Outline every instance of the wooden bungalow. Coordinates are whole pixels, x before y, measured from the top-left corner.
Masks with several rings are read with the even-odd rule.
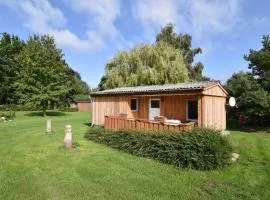
[[[78,111],[81,112],[91,112],[92,108],[91,101],[89,100],[76,100],[72,102],[71,103],[70,107],[73,108],[78,108]]]
[[[92,102],[92,123],[95,125],[103,125],[107,128],[119,129],[120,128],[150,129],[167,130],[180,130],[192,128],[195,122],[199,126],[210,127],[224,130],[226,127],[226,114],[225,105],[228,94],[219,82],[207,81],[209,82],[197,82],[162,85],[143,86],[133,87],[126,87],[99,91],[91,94]]]

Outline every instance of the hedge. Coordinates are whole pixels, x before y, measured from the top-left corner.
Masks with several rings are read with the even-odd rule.
[[[0,117],[4,117],[6,119],[14,119],[16,115],[15,116],[15,111],[0,111]]]
[[[10,110],[15,111],[31,111],[40,110],[34,107],[22,105],[17,104],[19,105],[0,105],[0,111],[12,111]]]
[[[63,108],[59,108],[58,110],[62,112],[78,112],[78,108],[76,107],[65,107]]]
[[[39,108],[31,107],[32,106],[21,105],[17,104],[19,105],[0,105],[0,111],[36,111],[40,110],[40,111],[43,109]],[[78,108],[76,107],[73,108],[69,107],[62,107],[57,109],[62,112],[78,112]],[[52,107],[51,109],[53,109]]]
[[[179,167],[196,169],[199,170],[207,170],[222,169],[230,163],[232,148],[227,138],[221,135],[221,131],[203,128],[198,128],[188,131],[176,133],[175,132],[157,133],[151,133],[144,131],[125,130],[113,131],[105,131],[101,128],[92,128],[86,133],[85,137],[95,142],[105,144],[113,148],[138,156],[150,158],[157,160],[161,162],[174,165]]]

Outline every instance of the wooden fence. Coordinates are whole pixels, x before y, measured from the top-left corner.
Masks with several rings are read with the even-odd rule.
[[[105,116],[105,121],[104,125],[105,129],[112,129],[116,130],[121,129],[128,129],[143,130],[162,131],[167,130],[171,131],[188,130],[189,130],[195,127],[193,122],[177,125],[168,125],[161,122],[151,122],[147,120],[139,119],[124,118],[111,116]]]

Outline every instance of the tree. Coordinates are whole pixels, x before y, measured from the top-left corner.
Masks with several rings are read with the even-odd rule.
[[[0,97],[0,104],[16,103],[16,99],[14,97],[14,88],[12,88],[12,84],[13,84],[17,77],[18,67],[18,65],[15,58],[20,52],[25,44],[24,43],[18,36],[7,34],[9,33],[3,33],[1,34],[0,45]]]
[[[107,77],[104,75],[103,75],[100,80],[99,84],[98,85],[98,89],[99,91],[107,89],[105,87],[106,80],[107,82]]]
[[[270,97],[269,93],[262,88],[257,89],[259,90],[254,90],[248,91],[242,94],[239,98],[239,103],[241,106],[241,111],[242,109],[244,115],[249,117],[249,123],[258,124],[268,124],[269,126],[270,118],[269,120],[270,112]]]
[[[238,109],[237,107],[238,115],[235,110],[229,109],[233,116],[234,115],[238,116],[240,113],[248,118],[248,123],[257,124],[269,124],[270,120],[269,118],[270,114],[270,95],[269,88],[270,84],[268,74],[270,70],[269,65],[270,64],[269,37],[263,36],[263,47],[260,51],[250,50],[250,55],[245,55],[244,57],[249,63],[249,68],[252,69],[252,72],[243,72],[241,71],[232,75],[232,77],[226,82],[226,87],[230,95],[236,97],[237,101]]]
[[[238,105],[237,111],[233,108],[229,108],[229,111],[230,117],[239,117],[240,114],[245,116],[248,117],[250,122],[254,122],[255,119],[259,117],[259,118],[264,117],[260,115],[263,113],[266,114],[265,112],[261,112],[261,109],[268,105],[264,103],[261,107],[260,103],[261,103],[268,99],[267,95],[265,95],[266,90],[265,92],[260,86],[260,85],[254,77],[254,75],[250,72],[245,72],[241,71],[233,74],[231,78],[227,80],[227,82],[225,86],[230,95],[236,98],[237,102],[237,107]]]
[[[202,72],[204,67],[202,63],[197,63],[193,66],[194,57],[198,54],[202,53],[202,52],[201,48],[197,48],[193,49],[192,46],[192,37],[188,34],[184,34],[180,33],[178,34],[174,32],[174,26],[171,22],[164,27],[162,27],[160,33],[158,33],[156,37],[156,41],[157,43],[162,42],[164,42],[173,46],[174,47],[179,50],[179,53],[181,53],[187,65],[189,72],[189,76],[190,80],[198,80],[196,81],[203,80],[210,80],[206,77],[202,77]]]
[[[261,85],[266,91],[270,92],[270,35],[264,35],[262,39],[262,47],[261,49],[256,51],[251,49],[249,52],[249,54],[244,56],[244,59],[249,62],[249,69],[251,69],[253,73],[256,77],[258,81]]]
[[[89,93],[90,93],[90,89],[87,83],[83,81],[82,80],[80,74],[71,68],[69,67],[68,66],[67,70],[69,77],[69,79],[71,82],[72,89],[71,90],[69,93],[67,98],[70,100],[83,100],[88,99]]]
[[[159,43],[151,45],[140,45],[131,49],[129,52],[120,52],[110,61],[106,64],[105,71],[105,75],[99,85],[98,87],[103,89],[110,88],[129,86],[147,85],[175,83],[188,81],[188,71],[186,63],[183,58],[182,54],[179,54],[179,50],[170,45],[166,43],[159,42]]]
[[[128,52],[119,52],[105,67],[105,73],[102,77],[98,86],[99,91],[104,89],[122,86],[131,86],[155,84],[175,83],[188,81],[204,81],[211,80],[207,77],[203,77],[202,72],[204,67],[202,63],[200,62],[193,64],[196,55],[202,52],[201,48],[192,48],[192,37],[189,35],[180,33],[178,34],[174,32],[174,25],[170,23],[161,29],[160,33],[157,34],[156,41],[153,45],[142,45],[133,48]],[[173,62],[167,59],[165,51],[174,52],[170,54],[177,57],[171,59]],[[161,49],[163,45],[165,49]],[[144,52],[142,53],[136,53],[137,52]],[[162,66],[160,68],[156,66]],[[182,68],[178,67],[182,65]],[[175,77],[179,75],[179,78]]]
[[[253,74],[249,72],[245,72],[241,71],[240,72],[234,73],[231,78],[227,80],[227,82],[225,86],[230,95],[236,98],[238,98],[243,94],[249,91],[254,91],[259,89],[260,87],[260,85],[258,84],[256,79],[255,79]]]
[[[0,39],[0,99],[0,104],[16,104],[20,103],[18,100],[19,96],[18,93],[18,88],[15,88],[17,80],[17,79],[21,79],[20,75],[22,70],[24,72],[25,65],[19,62],[18,56],[27,44],[16,35],[11,35],[7,33],[2,33]],[[71,83],[72,89],[69,93],[62,97],[61,101],[59,103],[67,105],[70,101],[77,98],[77,96],[88,98],[89,88],[87,84],[82,80],[78,72],[72,69],[66,64],[65,60],[61,58],[64,65],[66,65],[65,69]],[[44,67],[40,65],[36,67]]]
[[[28,105],[34,107],[43,109],[43,115],[46,116],[46,110],[51,107],[55,104],[59,104],[61,99],[71,90],[71,84],[68,78],[67,69],[67,65],[64,60],[62,51],[56,47],[55,43],[53,38],[47,35],[41,36],[33,35],[35,36],[30,36],[26,43],[26,46],[22,50],[17,57],[17,61],[20,65],[19,78],[14,84],[16,88],[16,94],[21,104]]]

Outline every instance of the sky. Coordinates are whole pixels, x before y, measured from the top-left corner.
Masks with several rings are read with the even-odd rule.
[[[26,40],[31,34],[49,34],[54,36],[57,46],[62,49],[69,66],[79,72],[83,80],[87,82],[90,87],[96,87],[104,71],[105,64],[119,51],[128,50],[134,46],[143,43],[150,44],[154,42],[156,34],[160,31],[160,28],[170,22],[174,24],[177,33],[187,33],[191,35],[193,47],[202,47],[203,53],[196,56],[195,62],[202,62],[205,67],[203,73],[206,76],[224,83],[232,74],[240,70],[248,71],[248,64],[242,57],[252,49],[260,49],[262,37],[270,32],[270,1],[266,0],[153,0],[0,0],[0,32],[6,32],[17,35]]]

